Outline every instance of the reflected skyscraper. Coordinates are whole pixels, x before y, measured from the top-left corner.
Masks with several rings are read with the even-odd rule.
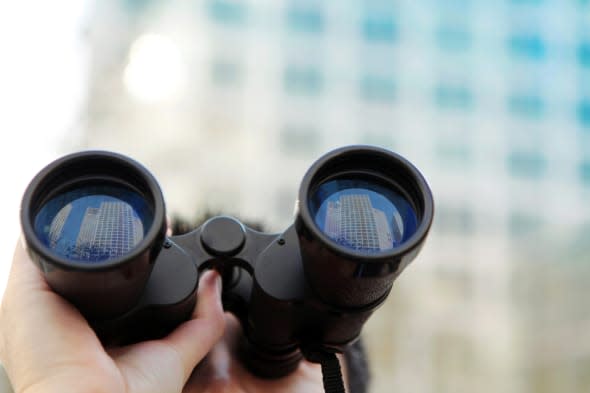
[[[72,203],[66,205],[63,209],[60,210],[52,222],[49,231],[49,239],[51,248],[55,248],[60,237],[62,233],[65,223],[69,216],[71,212],[72,208]]]
[[[394,235],[389,224],[385,213],[381,210],[374,208],[368,195],[358,194],[351,195],[341,195],[337,201],[329,201],[327,208],[325,226],[327,234],[341,244],[359,250],[372,251],[374,252],[391,249],[393,245]],[[395,241],[398,242],[401,238],[399,228],[395,233]]]
[[[76,242],[76,253],[79,258],[87,260],[113,258],[121,255],[127,252],[135,246],[143,238],[143,226],[140,219],[134,215],[131,207],[124,202],[102,202],[99,208],[90,207],[86,209],[84,216]]]

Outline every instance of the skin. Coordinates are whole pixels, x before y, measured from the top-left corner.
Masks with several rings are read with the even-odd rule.
[[[11,270],[0,311],[0,357],[16,393],[176,393],[216,392],[233,393],[276,392],[280,393],[323,392],[321,370],[319,365],[303,361],[293,374],[277,380],[262,380],[248,373],[236,359],[235,350],[240,333],[239,323],[230,314],[224,314],[220,300],[221,284],[217,273],[210,271],[202,275],[199,285],[197,305],[190,320],[180,325],[167,337],[122,347],[105,349],[81,314],[69,303],[51,291],[38,269],[34,266],[23,247],[19,244],[15,251]]]

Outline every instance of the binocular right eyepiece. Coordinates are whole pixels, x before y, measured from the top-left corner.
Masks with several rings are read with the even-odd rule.
[[[340,149],[324,156],[313,165],[303,179],[299,193],[300,204],[296,222],[305,270],[311,286],[323,301],[335,307],[352,308],[363,308],[380,301],[389,291],[395,278],[414,257],[419,250],[428,232],[433,212],[432,199],[427,184],[415,169],[407,161],[389,152],[372,148]]]
[[[313,359],[317,353],[340,352],[358,337],[365,322],[388,295],[395,279],[418,253],[428,233],[433,215],[433,200],[428,186],[418,170],[399,155],[377,147],[351,146],[335,150],[323,156],[311,166],[301,183],[295,220],[282,234],[260,234],[228,216],[214,217],[190,233],[166,238],[164,199],[157,182],[145,168],[127,157],[110,152],[90,151],[69,155],[50,164],[35,177],[25,192],[21,210],[21,223],[29,253],[44,275],[51,288],[77,306],[101,337],[136,341],[163,334],[189,317],[194,307],[199,274],[206,269],[216,269],[223,275],[223,307],[237,316],[244,328],[244,362],[256,375],[272,378],[282,376],[294,370],[302,356]]]

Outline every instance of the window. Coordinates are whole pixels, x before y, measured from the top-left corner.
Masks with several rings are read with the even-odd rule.
[[[394,101],[396,93],[395,84],[391,78],[375,76],[376,75],[367,75],[360,80],[360,93],[362,98],[369,101]]]
[[[588,128],[590,128],[590,99],[586,99],[581,101],[580,101],[578,105],[577,112],[578,120],[581,126]]]
[[[284,85],[285,89],[289,94],[300,95],[307,95],[311,96],[320,94],[323,89],[323,76],[319,69],[312,67],[304,67],[291,65],[286,68],[284,75]]]
[[[452,24],[442,24],[437,29],[435,33],[438,46],[442,49],[452,51],[466,50],[470,48],[472,39],[470,31],[463,26]]]
[[[580,66],[590,68],[590,42],[584,42],[579,45],[578,50],[578,59]]]
[[[530,118],[541,118],[545,111],[545,107],[543,99],[540,96],[532,94],[521,94],[517,93],[508,97],[508,109],[513,115]]]
[[[590,161],[587,160],[582,162],[579,165],[579,177],[581,182],[585,185],[586,185],[590,186]]]
[[[151,4],[152,6],[153,1],[149,0],[124,0],[120,3],[130,12],[135,13],[141,13],[145,11]]]
[[[545,1],[543,0],[511,0],[511,3],[518,5],[518,4],[529,5],[540,5]]]
[[[294,5],[288,8],[286,16],[288,25],[292,30],[297,31],[311,33],[321,33],[324,29],[324,19],[320,10],[316,8],[306,8]]]
[[[525,59],[540,61],[544,59],[546,55],[546,44],[541,36],[534,34],[521,34],[517,35],[512,35],[508,40],[508,47],[511,55],[517,58],[527,58]]]
[[[443,0],[441,1],[437,1],[436,4],[438,8],[453,10],[453,11],[457,10],[463,13],[472,9],[473,0]]]
[[[515,177],[538,179],[542,177],[545,173],[547,164],[544,156],[538,152],[528,152],[518,151],[516,152],[512,152],[508,157],[508,165],[510,173]]]
[[[208,9],[210,17],[217,22],[236,25],[244,23],[246,18],[246,8],[244,4],[236,0],[210,0],[208,4]]]
[[[455,108],[460,109],[472,109],[474,99],[471,91],[466,86],[461,86],[445,85],[441,84],[435,88],[434,97],[436,103],[440,108],[447,109]]]
[[[362,22],[362,32],[365,39],[372,42],[381,42],[390,43],[395,41],[397,36],[397,30],[394,21],[393,15],[389,14],[375,14],[367,14]]]

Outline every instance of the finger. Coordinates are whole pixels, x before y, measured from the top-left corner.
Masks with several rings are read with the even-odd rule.
[[[17,390],[56,372],[57,367],[68,365],[88,364],[90,359],[101,347],[98,340],[86,321],[74,307],[51,290],[45,281],[39,269],[34,266],[21,243],[16,247],[9,277],[0,312],[0,356]],[[85,354],[81,353],[80,348],[88,349]],[[44,334],[38,334],[41,327]]]
[[[2,328],[3,336],[11,334],[10,338],[23,337],[23,341],[36,341],[27,336],[37,337],[39,327],[43,326],[45,345],[51,345],[56,339],[58,343],[72,339],[81,330],[86,334],[94,336],[86,321],[78,311],[68,302],[51,290],[40,271],[33,263],[27,254],[22,244],[18,244],[15,250],[11,270],[2,302],[0,317],[2,321]],[[64,337],[63,332],[68,332],[68,337]]]
[[[50,290],[39,269],[34,264],[26,253],[24,239],[20,238],[16,246],[13,255],[13,259],[9,275],[9,279],[7,283],[6,295],[10,295],[14,293],[25,294],[38,291]]]
[[[225,320],[221,300],[221,281],[218,273],[214,271],[207,271],[201,279],[197,297],[197,303],[193,315],[193,319],[183,324],[168,336],[164,341],[175,349],[179,354],[182,359],[183,367],[185,372],[183,382],[184,383],[196,365],[209,351],[213,346],[223,335],[225,327]]]
[[[186,382],[196,364],[200,362],[223,335],[225,324],[223,311],[220,296],[220,281],[217,273],[212,271],[204,274],[200,280],[197,298],[197,306],[193,315],[193,319],[182,324],[164,339],[141,343],[112,352],[129,387],[129,392],[147,392],[180,391]]]

